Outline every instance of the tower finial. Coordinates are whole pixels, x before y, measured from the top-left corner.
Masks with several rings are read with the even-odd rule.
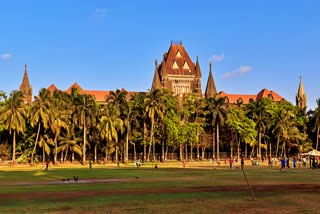
[[[25,71],[27,71],[27,64],[25,64],[24,67],[25,67]]]
[[[210,60],[209,65],[209,72],[212,72],[212,64]]]

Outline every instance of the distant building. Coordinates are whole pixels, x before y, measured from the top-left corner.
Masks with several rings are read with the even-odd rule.
[[[24,103],[27,104],[31,105],[32,101],[32,88],[29,81],[27,69],[27,65],[25,65],[24,75],[23,77],[22,84],[21,84],[19,89],[22,93],[24,97]]]
[[[155,65],[155,69],[154,78],[152,84],[151,90],[157,89],[161,89],[165,88],[173,91],[175,95],[181,95],[189,93],[195,93],[200,96],[202,95],[201,84],[201,79],[202,75],[199,63],[197,57],[196,63],[194,64],[183,46],[181,41],[172,41],[168,52],[163,54],[163,60],[159,66],[156,60]]]
[[[170,89],[176,95],[180,97],[185,94],[192,93],[198,94],[199,96],[208,98],[216,96],[222,96],[226,98],[230,104],[242,103],[243,104],[247,104],[251,101],[249,100],[258,101],[263,98],[270,98],[276,101],[282,101],[284,98],[274,91],[270,91],[267,89],[263,89],[256,94],[230,94],[223,91],[217,92],[216,86],[214,81],[211,62],[209,65],[209,73],[204,94],[202,93],[201,82],[202,74],[199,62],[197,57],[196,62],[194,63],[185,49],[181,41],[172,41],[168,51],[169,52],[164,53],[163,58],[159,65],[156,59],[155,64],[155,68],[154,75],[151,87],[151,90],[160,89]],[[97,102],[105,102],[110,93],[108,90],[88,90],[81,88],[76,82],[65,91],[69,93],[71,92],[72,88],[77,88],[80,94],[86,94],[94,96]],[[32,99],[32,89],[28,80],[27,67],[25,64],[25,71],[23,81],[19,89],[24,93],[26,103],[31,103]],[[306,106],[306,98],[301,79],[300,81],[299,90],[296,98],[298,106]],[[127,96],[128,100],[133,94],[144,94],[148,92],[133,92],[127,91]],[[59,90],[53,83],[52,85],[47,88],[51,91]]]

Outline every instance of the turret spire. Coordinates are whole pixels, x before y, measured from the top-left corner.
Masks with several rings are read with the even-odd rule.
[[[21,91],[24,96],[24,103],[29,104],[31,104],[32,100],[32,88],[29,81],[27,69],[27,64],[24,65],[25,70],[24,68],[24,74],[23,78],[22,83],[20,86],[19,90]]]
[[[155,71],[152,85],[151,90],[152,91],[156,89],[161,89],[161,85],[159,73],[158,68],[158,64],[156,59],[155,61]]]
[[[302,81],[302,77],[300,75],[300,81],[298,91],[296,97],[296,105],[304,109],[306,108],[307,97],[305,92],[304,89]]]
[[[217,93],[216,87],[215,84],[212,73],[212,66],[210,61],[209,66],[209,73],[206,89],[205,94],[206,98],[212,97],[216,95]]]

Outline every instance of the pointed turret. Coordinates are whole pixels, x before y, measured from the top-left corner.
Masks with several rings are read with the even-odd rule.
[[[298,91],[296,97],[296,105],[303,109],[306,109],[307,97],[305,92],[304,89],[302,81],[302,77],[300,77],[300,81]]]
[[[203,77],[202,76],[201,70],[200,67],[198,60],[198,56],[197,58],[195,68],[195,76],[199,78]]]
[[[210,61],[209,67],[210,67],[208,79],[205,93],[205,97],[208,98],[215,96],[217,93],[216,87],[215,84],[212,73],[212,66]]]
[[[156,89],[161,89],[160,74],[159,76],[158,65],[157,60],[155,60],[155,71],[152,85],[151,90],[152,91]]]
[[[22,84],[20,86],[19,90],[21,91],[24,96],[24,103],[27,104],[31,104],[32,100],[32,88],[29,81],[27,69],[27,65],[25,63],[25,67],[24,74]]]

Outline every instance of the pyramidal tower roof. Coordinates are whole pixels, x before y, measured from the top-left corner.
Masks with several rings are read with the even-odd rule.
[[[21,91],[24,96],[24,103],[29,104],[31,104],[32,100],[32,88],[29,81],[27,69],[27,65],[25,64],[24,74],[23,78],[22,83],[20,86],[19,90]]]
[[[215,84],[212,73],[212,66],[210,61],[209,67],[210,67],[208,79],[206,88],[205,93],[205,95],[207,98],[215,96],[217,93],[216,87]]]
[[[302,81],[302,77],[300,77],[300,80],[298,90],[296,97],[296,105],[302,108],[306,108],[306,104],[307,100],[306,93],[305,93]]]
[[[22,83],[20,87],[20,91],[22,87],[31,87],[28,76],[27,67],[26,63],[25,66],[23,67],[25,67],[23,79]]]
[[[152,91],[156,89],[160,89],[161,88],[160,75],[159,77],[158,64],[156,59],[155,64],[155,69],[154,76],[151,88],[151,92]]]
[[[297,95],[300,95],[301,96],[305,94],[304,87],[302,81],[302,77],[300,77],[300,81]]]

